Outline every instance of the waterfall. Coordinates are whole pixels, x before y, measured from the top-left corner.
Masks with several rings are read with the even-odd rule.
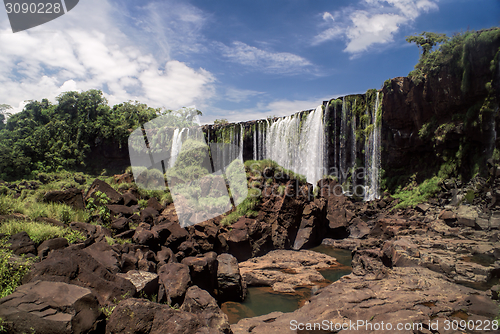
[[[381,165],[381,151],[380,147],[381,143],[381,122],[376,119],[381,119],[379,113],[381,112],[379,109],[379,92],[377,92],[375,105],[372,113],[371,124],[373,125],[373,129],[369,135],[368,139],[365,143],[365,191],[364,200],[367,201],[375,200],[380,198],[380,177],[379,173]]]
[[[253,125],[252,124],[253,130],[253,160],[257,160],[257,129],[258,123],[257,123]]]
[[[182,146],[182,135],[186,128],[183,128],[180,132],[179,129],[175,129],[173,134],[171,152],[169,162],[169,167],[172,168],[174,167],[176,159],[181,150]]]
[[[323,107],[319,106],[315,111],[311,111],[304,121],[300,113],[282,118],[278,119],[272,123],[268,123],[265,144],[265,158],[273,160],[284,168],[305,176],[308,182],[314,185],[322,178],[324,171],[324,166],[325,156],[324,152],[325,146],[325,138],[323,118]]]
[[[242,124],[240,124],[240,131],[239,146],[239,150],[238,159],[240,159],[243,163],[243,148],[244,130],[244,125]]]
[[[343,97],[342,109],[341,120],[341,125],[339,142],[339,171],[338,175],[340,183],[345,183],[345,177],[347,174],[347,154],[346,156],[347,148],[347,126],[348,114],[347,116],[348,109],[346,104],[345,97]]]

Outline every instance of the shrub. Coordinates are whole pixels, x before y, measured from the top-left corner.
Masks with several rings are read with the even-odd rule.
[[[33,259],[28,259],[21,257],[16,257],[14,260],[14,255],[12,251],[7,248],[7,244],[5,238],[0,241],[0,298],[7,296],[13,292],[22,282],[23,277],[29,272],[31,264],[33,263]],[[2,324],[0,321],[0,333],[1,329]]]
[[[395,198],[400,200],[398,204],[393,209],[405,208],[409,206],[414,206],[421,203],[426,201],[430,198],[440,190],[439,184],[441,179],[435,176],[431,178],[424,181],[417,186],[411,185],[400,191],[398,191],[392,196]]]

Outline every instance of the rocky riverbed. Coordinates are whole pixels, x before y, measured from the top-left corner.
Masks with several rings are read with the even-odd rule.
[[[113,200],[108,206],[114,219],[107,227],[98,221],[64,223],[49,219],[42,220],[47,224],[67,226],[82,233],[85,239],[72,244],[62,237],[36,243],[24,232],[10,235],[8,242],[14,255],[10,260],[15,262],[18,256],[38,256],[23,284],[12,294],[0,300],[0,317],[7,332],[22,333],[34,329],[36,333],[147,333],[317,333],[339,332],[334,325],[363,322],[373,324],[422,324],[420,328],[402,329],[400,333],[454,333],[458,330],[447,329],[446,325],[465,321],[475,326],[462,332],[485,332],[485,326],[498,316],[498,279],[500,275],[500,246],[496,204],[491,205],[493,194],[479,193],[475,204],[451,203],[458,192],[451,192],[445,184],[438,198],[410,209],[394,210],[397,201],[386,194],[382,199],[367,203],[327,191],[337,184],[332,180],[320,180],[318,195],[311,198],[310,185],[288,180],[283,182],[287,196],[272,194],[264,198],[256,218],[243,217],[229,227],[214,219],[186,228],[179,227],[172,204],[164,207],[152,196],[144,209],[137,205],[140,195],[131,191],[118,192],[102,181],[96,180],[86,193],[72,189],[49,193],[46,199],[76,205],[87,202],[99,190]],[[275,312],[230,323],[220,306],[243,301],[253,287],[284,295],[300,295],[296,310],[285,313]],[[352,255],[352,271],[333,257],[306,249],[321,244],[325,247],[333,247],[350,251]],[[345,270],[347,274],[332,284],[320,273],[325,270]],[[356,332],[395,332],[387,329],[383,331],[366,327]],[[315,331],[314,324],[331,325],[326,331]],[[341,332],[355,332],[351,326]],[[7,221],[14,218],[2,216],[0,220]],[[29,219],[16,214],[16,219]]]

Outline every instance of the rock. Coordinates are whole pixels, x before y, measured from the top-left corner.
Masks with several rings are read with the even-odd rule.
[[[351,251],[359,247],[361,242],[362,241],[358,239],[348,238],[340,240],[330,239],[331,238],[326,238],[322,240],[322,245],[329,246],[337,248],[351,250]]]
[[[81,190],[75,188],[71,188],[66,190],[60,191],[51,191],[47,192],[44,196],[44,201],[48,202],[59,203],[63,203],[68,205],[75,209],[81,209],[81,210],[85,209],[82,192]]]
[[[128,207],[133,206],[138,204],[138,202],[137,197],[132,194],[133,193],[127,192],[121,195],[123,198],[123,205],[130,206]]]
[[[31,239],[27,233],[23,231],[12,235],[8,238],[7,244],[10,244],[9,248],[17,255],[25,254],[29,254],[36,255],[37,253],[36,249],[35,244]]]
[[[274,250],[263,256],[254,258],[239,264],[240,271],[247,285],[258,286],[271,286],[274,291],[289,292],[294,292],[295,287],[313,285],[317,282],[324,281],[324,278],[318,270],[338,268],[343,270],[348,268],[338,263],[334,257],[308,250],[295,251],[289,250]]]
[[[132,239],[134,243],[135,243],[142,245],[153,246],[158,242],[156,241],[154,233],[146,229],[141,229],[137,228],[134,235]]]
[[[491,298],[494,300],[499,300],[500,294],[500,285],[495,285],[490,289],[491,293]]]
[[[99,302],[89,289],[61,282],[37,281],[19,286],[11,295],[0,299],[0,316],[4,330],[8,333],[25,333],[50,334],[54,333],[67,334],[77,334],[92,333],[97,330],[103,330],[104,325],[100,320]]]
[[[88,223],[76,222],[72,222],[70,225],[71,228],[82,233],[86,238],[95,239],[96,239],[101,236],[106,236],[111,237],[112,235],[111,231],[108,229],[100,225],[95,225]]]
[[[131,239],[135,233],[135,230],[131,229],[133,230],[128,230],[115,235],[115,238],[122,239]]]
[[[354,218],[351,222],[349,226],[350,236],[352,238],[361,239],[365,237],[369,234],[371,229],[370,228],[367,223],[362,220],[359,218]]]
[[[115,230],[118,234],[123,232],[129,230],[130,224],[131,224],[131,220],[127,218],[123,217],[119,217],[121,218],[114,219],[111,224],[111,228]]]
[[[209,252],[202,256],[194,257],[187,257],[183,259],[181,263],[187,265],[190,271],[190,276],[193,284],[213,294],[217,287],[217,254],[214,252]]]
[[[159,214],[157,210],[152,207],[148,207],[150,206],[147,207],[141,211],[140,216],[141,221],[142,221],[150,225],[153,225],[156,218]]]
[[[163,207],[158,201],[156,198],[157,197],[152,197],[148,200],[147,205],[147,207],[154,209],[156,211],[158,216],[158,212],[162,212],[164,208]]]
[[[195,314],[179,310],[174,310],[169,306],[151,302],[144,299],[137,299],[131,298],[122,302],[115,308],[108,321],[106,327],[106,334],[120,334],[124,333],[133,334],[186,334],[190,333],[209,334],[230,334],[230,331],[225,331],[220,321],[214,316],[207,317],[208,313]],[[220,328],[214,328],[206,327],[208,323]]]
[[[44,241],[38,248],[38,256],[42,259],[44,259],[51,251],[64,248],[68,246],[69,244],[66,238],[55,238]]]
[[[85,251],[76,249],[72,250],[67,248],[52,251],[45,259],[38,263],[33,264],[30,272],[25,278],[25,282],[33,282],[40,280],[54,282],[62,282],[88,288],[92,290],[97,296],[101,304],[105,304],[116,299],[120,300],[124,295],[133,296],[135,293],[135,288],[132,283],[117,276],[108,270],[90,255]]]
[[[186,241],[189,235],[188,234],[186,230],[180,226],[178,222],[174,222],[172,223],[168,223],[167,226],[170,232],[171,232],[164,245],[174,250],[178,248],[182,242]]]
[[[120,255],[106,242],[96,242],[91,245],[85,248],[84,251],[93,257],[97,261],[112,273],[118,273],[120,270]]]
[[[389,269],[384,279],[374,280],[368,280],[362,276],[351,275],[345,276],[322,290],[311,298],[309,303],[293,312],[287,313],[277,313],[257,318],[243,319],[230,327],[235,334],[252,333],[278,334],[291,332],[291,321],[298,323],[321,323],[326,319],[334,324],[353,323],[359,321],[375,323],[390,323],[394,326],[398,323],[426,324],[437,321],[436,315],[439,315],[439,333],[444,333],[444,320],[457,320],[454,315],[460,312],[467,314],[468,319],[484,319],[491,318],[498,308],[493,301],[487,299],[484,292],[464,287],[450,282],[441,275],[424,268],[415,267]],[[375,333],[380,331],[371,331],[362,326],[357,328],[364,333]],[[330,332],[338,332],[334,329]]]
[[[110,205],[106,205],[106,206],[110,211],[111,215],[115,216],[120,215],[121,215],[125,217],[129,217],[133,215],[134,214],[134,210],[130,207],[123,205],[112,204]]]
[[[240,274],[238,263],[236,258],[229,254],[222,254],[217,257],[218,266],[217,269],[217,281],[218,299],[220,302],[227,301],[244,301],[246,294],[246,286],[245,282]]]
[[[145,271],[130,270],[125,273],[118,273],[117,275],[131,282],[135,286],[136,290],[138,296],[152,296],[158,293],[159,285],[159,278],[157,274]]]
[[[447,210],[442,210],[438,217],[438,218],[445,221],[448,225],[453,224],[455,221],[456,223],[456,214],[451,211]]]
[[[160,251],[157,252],[156,256],[156,260],[158,263],[158,267],[162,267],[160,266],[167,263],[176,262],[176,259],[172,250],[169,248],[162,246]]]
[[[227,315],[222,312],[219,307],[216,300],[206,291],[196,286],[192,286],[187,291],[185,300],[180,309],[182,311],[197,315],[204,326],[214,329],[221,333],[231,333]]]
[[[97,191],[104,193],[110,201],[109,205],[110,204],[123,204],[123,197],[115,190],[109,185],[107,183],[96,178],[90,187],[86,194],[84,200],[86,204],[89,198],[94,198]]]
[[[459,225],[469,227],[473,227],[473,229],[476,225],[476,219],[478,218],[478,214],[476,210],[469,206],[461,205],[460,205],[457,210],[457,221]]]
[[[158,298],[158,302],[165,302],[172,306],[176,304],[181,305],[184,300],[185,294],[191,282],[189,271],[189,267],[187,265],[179,263],[167,263],[159,268],[158,272],[160,285],[159,289]]]
[[[137,269],[138,260],[135,254],[127,253],[121,255],[121,268],[123,272],[126,272]]]
[[[226,236],[225,241],[228,247],[227,251],[231,254],[236,257],[238,261],[244,261],[250,258],[253,250],[250,238],[248,232],[247,224],[250,225],[255,220],[244,217],[242,217],[235,223],[231,225],[232,229],[228,232]]]
[[[426,213],[429,210],[430,206],[430,205],[426,203],[423,203],[416,205],[415,209],[420,212],[422,213]]]
[[[315,201],[307,204],[304,209],[300,226],[292,249],[297,250],[304,248],[310,248],[316,246],[321,243],[322,238],[326,235],[326,222],[325,213],[326,204],[324,199],[315,199]]]

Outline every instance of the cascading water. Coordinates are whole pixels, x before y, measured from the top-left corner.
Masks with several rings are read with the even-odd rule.
[[[182,135],[186,128],[183,128],[183,129],[179,131],[179,129],[175,129],[173,134],[171,152],[169,162],[169,168],[173,168],[178,155],[181,151],[182,145]]]
[[[381,138],[381,121],[379,106],[379,92],[377,92],[376,100],[374,108],[372,112],[371,123],[373,128],[365,144],[365,191],[364,200],[367,201],[375,200],[380,198],[380,177],[379,173],[381,165],[381,152],[380,148]]]
[[[285,169],[289,169],[299,174],[306,176],[307,181],[315,185],[322,177],[324,173],[324,165],[325,157],[324,153],[325,143],[325,135],[323,119],[323,107],[320,106],[308,114],[305,120],[301,120],[301,114],[297,114],[281,118],[270,124],[267,130],[265,144],[265,158],[273,160]]]

